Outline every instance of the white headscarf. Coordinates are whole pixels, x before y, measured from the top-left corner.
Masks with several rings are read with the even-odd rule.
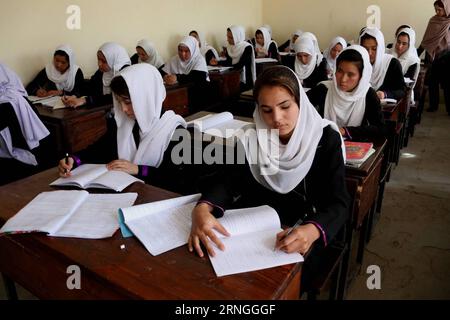
[[[293,39],[297,34],[298,38],[299,36],[300,38],[303,33],[303,31],[299,29],[295,31],[291,36],[290,40],[289,47],[291,51],[296,49],[294,47],[295,43],[294,41],[293,43]],[[296,42],[298,39],[297,37]]]
[[[167,63],[163,69],[166,73],[173,74],[183,74],[188,75],[192,70],[196,70],[206,72],[207,76],[207,81],[209,81],[208,70],[205,58],[201,55],[199,47],[198,42],[194,37],[190,36],[185,36],[179,43],[179,45],[182,45],[188,48],[191,54],[190,60],[184,62],[180,59],[178,55],[172,57],[168,64]]]
[[[10,103],[14,110],[24,138],[30,150],[39,146],[39,141],[49,135],[49,132],[24,97],[28,95],[21,81],[15,72],[14,72],[5,65],[0,62],[0,103]],[[0,157],[13,158],[25,163],[32,165],[38,165],[35,156],[28,150],[12,147],[12,138],[8,127],[0,131]]]
[[[342,51],[355,50],[361,55],[363,62],[363,71],[358,85],[350,92],[343,92],[338,86],[335,75],[333,73],[333,80],[321,82],[328,88],[328,90],[325,101],[324,114],[324,118],[325,118],[336,123],[338,127],[355,126],[360,126],[364,117],[366,105],[366,97],[367,93],[370,88],[370,81],[372,73],[372,67],[368,53],[364,47],[357,45],[352,45]]]
[[[196,30],[193,32],[196,32],[199,38],[200,46],[200,50],[201,54],[205,57],[207,52],[211,50],[214,55],[216,59],[219,59],[219,55],[216,49],[207,43],[206,39],[203,33],[204,32],[201,32]]]
[[[303,35],[299,38],[298,38],[294,46],[296,54],[300,52],[309,54],[311,56],[310,60],[308,64],[303,64],[296,56],[295,61],[295,71],[300,80],[303,80],[307,78],[312,74],[316,67],[320,65],[322,59],[319,60],[319,54],[317,53],[315,45],[313,39],[309,37],[304,37]],[[322,57],[321,53],[320,57]]]
[[[384,81],[388,68],[393,56],[385,53],[385,42],[384,37],[382,33],[378,28],[372,27],[367,27],[360,36],[359,42],[362,46],[362,37],[367,34],[375,38],[377,43],[377,50],[375,62],[373,65],[373,71],[371,79],[371,86],[377,91],[382,85]]]
[[[270,37],[271,40],[273,36],[272,31],[272,27],[270,25],[266,24],[262,25],[262,27],[266,29],[269,33]]]
[[[164,153],[168,146],[175,129],[179,126],[186,127],[186,123],[183,118],[172,111],[166,111],[160,119],[163,100],[166,98],[166,92],[161,75],[157,69],[149,64],[137,64],[126,68],[119,73],[124,79],[127,84],[136,120],[140,129],[140,143],[137,149],[132,132],[135,123],[135,119],[130,119],[122,110],[114,95],[113,95],[115,118],[117,125],[117,143],[119,159],[124,159],[139,165],[146,165],[154,167],[159,167],[163,159]]]
[[[151,42],[147,39],[142,39],[137,43],[136,47],[139,47],[143,49],[146,53],[148,55],[148,59],[144,61],[139,57],[138,61],[140,62],[138,63],[148,63],[154,66],[158,69],[163,65],[164,65],[164,62],[162,58],[156,49],[153,43]]]
[[[339,130],[335,123],[329,121],[321,117],[308,99],[297,77],[300,94],[300,109],[295,129],[287,145],[280,146],[279,137],[276,135],[265,134],[269,129],[260,115],[260,108],[256,107],[253,115],[255,123],[256,131],[252,130],[248,131],[246,135],[239,135],[239,140],[244,146],[251,171],[255,179],[263,186],[278,193],[285,194],[293,190],[305,177],[308,173],[312,165],[316,153],[317,147],[323,134],[323,129],[330,124],[334,130],[339,133]],[[274,154],[267,152],[268,146],[279,148],[279,153],[275,152]],[[341,137],[341,146],[345,162],[345,147]]]
[[[328,65],[333,72],[336,70],[336,59],[333,59],[330,54],[332,49],[338,44],[341,44],[344,50],[347,46],[347,43],[345,39],[339,36],[337,37],[335,37],[330,43],[329,47],[324,51],[323,56],[326,58]]]
[[[253,50],[253,46],[245,40],[245,29],[241,26],[234,25],[229,27],[233,36],[234,41],[234,45],[227,44],[227,51],[228,55],[232,58],[232,65],[237,64],[240,60],[246,48],[250,46],[252,50],[252,65],[251,63],[252,71],[251,69],[253,80],[253,84],[256,80],[256,68],[254,54]],[[241,82],[247,83],[245,66],[241,73]]]
[[[417,64],[416,73],[414,79],[417,79],[417,76],[420,70],[420,58],[418,57],[417,50],[415,46],[416,35],[414,30],[411,28],[401,28],[398,33],[396,39],[396,41],[401,33],[406,33],[409,38],[409,46],[408,50],[404,52],[400,57],[395,49],[395,43],[389,53],[393,55],[394,57],[398,59],[402,66],[402,70],[404,75],[406,74],[410,66]]]
[[[122,68],[126,65],[131,65],[131,61],[127,52],[124,48],[116,43],[111,42],[107,42],[102,45],[99,49],[105,57],[108,65],[110,67],[110,71],[103,73],[103,94],[111,94],[110,84],[114,76],[118,74]]]
[[[75,64],[75,59],[72,48],[67,45],[62,45],[57,47],[55,51],[63,51],[68,55],[69,59],[69,66],[67,70],[62,74],[57,70],[52,59],[52,61],[45,66],[46,74],[49,80],[55,83],[58,90],[63,90],[69,92],[71,92],[74,88],[76,76],[79,66]]]
[[[256,45],[255,45],[257,49],[262,49],[266,56],[269,54],[269,48],[272,43],[275,43],[276,46],[278,47],[276,43],[276,42],[272,40],[269,30],[264,27],[262,27],[256,30],[259,31],[263,34],[264,41],[264,45],[262,46],[255,41]]]

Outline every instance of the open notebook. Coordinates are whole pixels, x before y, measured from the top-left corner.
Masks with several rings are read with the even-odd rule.
[[[37,196],[14,216],[0,229],[0,233],[46,232],[49,236],[97,239],[111,237],[119,227],[117,216],[117,212],[120,207],[127,206],[131,206],[135,201],[137,197],[137,193],[114,194],[90,194],[86,191],[81,190],[43,192]]]
[[[227,210],[223,217],[218,220],[227,229],[231,236],[226,238],[219,234],[226,248],[224,252],[216,248],[216,256],[210,258],[217,276],[221,276],[258,270],[303,261],[303,257],[299,253],[287,254],[281,251],[274,251],[276,239],[276,234],[282,231],[278,215],[275,210],[268,206],[231,210]],[[120,208],[126,224],[152,255],[157,255],[186,244],[190,233],[191,223],[191,213],[201,195],[197,194],[145,204],[128,208]]]
[[[49,186],[73,186],[85,189],[90,188],[110,189],[119,192],[121,191],[134,182],[143,182],[143,181],[127,173],[119,171],[109,171],[104,164],[84,164],[72,171],[70,177],[64,178],[60,178],[52,182]]]
[[[235,134],[237,130],[242,129],[246,126],[251,124],[250,122],[234,119],[233,115],[229,112],[223,112],[215,114],[210,114],[195,120],[190,121],[186,124],[191,127],[195,127],[202,132],[203,132],[212,136],[222,137],[227,139],[231,137]]]
[[[66,108],[60,96],[53,96],[49,97],[41,98],[34,96],[29,96],[28,99],[34,104],[40,104],[53,108],[53,110],[58,109]]]

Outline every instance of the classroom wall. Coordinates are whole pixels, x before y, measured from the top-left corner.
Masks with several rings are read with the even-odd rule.
[[[128,51],[130,55],[134,53],[136,42],[144,37],[152,40],[164,58],[167,59],[175,54],[178,41],[192,29],[198,29],[204,32],[208,42],[216,47],[226,42],[226,28],[233,24],[245,25],[249,36],[262,22],[262,0],[229,0],[225,1],[205,0],[94,0],[24,0],[2,1],[0,7],[0,60],[16,71],[26,85],[52,57],[55,47],[66,42],[73,47],[77,60],[86,77],[90,77],[96,69],[96,52],[101,44],[107,41],[115,41],[123,45]],[[81,30],[69,30],[66,26],[66,21],[70,15],[65,12],[69,5],[78,5],[81,10]]]
[[[272,25],[274,39],[278,41],[279,46],[286,41],[296,29],[313,32],[318,38],[321,50],[325,50],[332,38],[338,35],[342,36],[349,41],[353,39],[357,42],[357,37],[361,28],[366,25],[368,17],[372,14],[365,13],[370,5],[376,5],[380,7],[381,29],[385,36],[386,44],[394,41],[395,30],[399,25],[406,24],[412,25],[416,31],[417,37],[416,43],[420,44],[429,19],[434,13],[433,0],[338,0],[276,0],[263,0],[263,22]]]

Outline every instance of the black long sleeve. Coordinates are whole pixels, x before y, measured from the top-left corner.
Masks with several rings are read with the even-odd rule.
[[[414,81],[415,81],[416,71],[418,67],[418,63],[411,65],[408,69],[404,76],[406,78],[408,78]]]
[[[303,87],[306,88],[314,88],[319,82],[323,81],[328,80],[327,65],[326,59],[324,58],[318,66],[317,66],[309,77],[303,80]]]
[[[140,63],[139,62],[139,57],[137,53],[136,53],[130,57],[130,60],[133,65],[136,64]]]
[[[396,58],[392,58],[387,71],[382,86],[375,91],[382,91],[386,94],[386,98],[392,98],[397,100],[401,100],[405,96],[406,92],[406,87],[403,74],[402,68],[400,62]]]
[[[85,92],[87,104],[89,106],[101,106],[114,103],[113,102],[112,94],[103,94],[103,79],[102,81],[103,73],[98,69],[89,81]]]
[[[42,88],[48,91],[51,90],[58,90],[55,83],[48,78],[44,67],[38,74],[33,81],[29,83],[26,89],[29,95],[36,95],[37,91]],[[84,84],[84,76],[80,67],[76,72],[74,87],[72,91],[65,93],[68,95],[74,95],[78,97],[82,96],[82,91]]]
[[[285,52],[285,49],[289,47],[290,45],[290,40],[288,40],[285,42],[280,46],[279,47],[279,52]]]
[[[279,62],[280,60],[280,58],[278,49],[276,44],[274,43],[276,42],[272,42],[269,47],[268,57],[270,58],[277,59]]]

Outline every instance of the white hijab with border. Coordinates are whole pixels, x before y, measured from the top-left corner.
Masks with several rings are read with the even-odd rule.
[[[343,37],[337,36],[330,42],[330,44],[326,50],[324,51],[323,56],[326,58],[328,65],[333,72],[336,70],[336,59],[332,59],[331,55],[331,51],[337,44],[341,44],[344,50],[347,46],[347,42]]]
[[[163,69],[164,71],[170,74],[182,74],[187,75],[194,70],[206,72],[207,76],[207,81],[209,81],[209,75],[207,65],[205,59],[200,52],[198,42],[195,37],[189,36],[185,36],[179,43],[179,45],[182,45],[188,48],[191,54],[190,60],[184,62],[180,59],[178,55],[172,57],[168,64],[167,63]]]
[[[310,60],[308,64],[304,64],[295,56],[295,71],[300,80],[303,80],[307,78],[314,72],[315,68],[319,65],[322,60],[319,60],[319,55],[317,54],[315,45],[313,40],[309,37],[305,37],[301,36],[302,37],[298,38],[294,46],[295,50],[295,54],[300,53],[306,53],[311,56]]]
[[[58,71],[54,65],[53,58],[50,63],[47,64],[45,68],[47,77],[50,81],[54,82],[58,90],[62,90],[70,92],[74,89],[76,76],[79,67],[80,66],[76,65],[74,54],[72,48],[68,45],[61,45],[54,50],[56,51],[63,51],[68,55],[69,59],[69,66],[67,70],[62,74]]]
[[[363,71],[358,84],[352,92],[343,92],[338,86],[335,75],[333,73],[333,80],[321,82],[328,88],[328,90],[325,101],[324,112],[324,118],[325,118],[336,123],[338,127],[355,126],[360,126],[364,117],[366,106],[366,96],[369,89],[371,88],[370,81],[372,73],[372,67],[368,53],[364,47],[357,45],[352,45],[343,50],[341,54],[345,51],[352,50],[356,51],[361,55],[363,62]]]
[[[310,102],[300,83],[299,79],[292,70],[288,69],[296,76],[298,82],[300,95],[299,99],[300,103],[300,110],[295,129],[289,141],[286,145],[280,145],[279,137],[275,134],[267,134],[268,128],[260,114],[260,107],[256,107],[253,115],[255,123],[254,127],[257,131],[251,130],[247,131],[247,134],[239,134],[239,140],[244,147],[251,171],[255,179],[263,186],[278,193],[285,194],[293,190],[307,175],[312,165],[317,149],[318,145],[323,134],[323,128],[331,125],[334,130],[340,134],[338,128],[335,123],[322,118]],[[345,147],[341,136],[341,145],[344,162],[345,160]],[[279,152],[272,153],[267,152],[268,146],[271,148],[278,148]],[[257,145],[255,150],[255,141]]]
[[[259,31],[263,34],[264,41],[264,45],[262,47],[256,40],[256,36],[255,39],[255,47],[259,49],[262,49],[266,56],[269,54],[269,48],[272,43],[275,43],[276,46],[278,47],[278,46],[274,40],[272,40],[271,35],[268,29],[264,27],[262,27],[256,30]]]
[[[246,48],[250,45],[252,52],[252,62],[251,66],[252,70],[251,69],[253,80],[253,84],[256,80],[256,72],[255,57],[254,53],[253,46],[245,40],[245,29],[241,26],[234,25],[229,27],[233,36],[234,41],[234,45],[227,44],[227,51],[228,55],[232,58],[232,65],[237,64],[240,60]],[[247,83],[245,66],[241,73],[241,82]]]
[[[375,62],[373,65],[373,70],[371,80],[371,84],[373,89],[377,90],[381,87],[384,81],[389,65],[391,61],[394,57],[390,54],[385,54],[385,43],[384,36],[381,31],[377,28],[373,27],[366,27],[363,32],[360,36],[359,41],[360,45],[362,45],[362,37],[367,34],[375,38],[377,43],[377,50]]]
[[[42,139],[49,135],[49,132],[45,126],[36,114],[24,97],[28,95],[18,75],[4,64],[0,62],[0,103],[10,103],[14,110],[24,138],[30,150],[38,147]],[[0,133],[0,157],[15,159],[24,163],[36,166],[38,164],[35,157],[30,151],[19,148],[15,148],[12,144],[12,137],[9,128],[5,128]]]
[[[402,70],[404,75],[406,74],[410,66],[417,64],[416,73],[414,79],[417,79],[420,69],[420,59],[417,53],[417,50],[415,46],[416,36],[415,31],[411,28],[404,28],[400,29],[396,38],[396,41],[401,33],[406,33],[409,38],[409,46],[408,50],[404,52],[400,57],[395,49],[395,44],[394,42],[393,47],[388,53],[392,54],[396,58],[398,59],[402,66]]]
[[[139,57],[138,62],[141,63],[148,63],[152,65],[158,69],[163,65],[164,65],[164,61],[157,50],[156,49],[153,43],[147,39],[142,39],[137,43],[136,47],[140,47],[145,51],[148,56],[148,59],[144,61]]]
[[[104,72],[102,77],[103,81],[103,94],[111,94],[110,84],[112,80],[120,71],[125,65],[132,65],[128,54],[125,48],[116,43],[112,42],[105,42],[99,49],[105,57],[109,67],[110,67],[110,71]]]
[[[168,146],[175,129],[179,126],[186,127],[186,122],[181,116],[177,115],[172,111],[166,111],[161,118],[162,104],[166,96],[166,92],[161,75],[157,69],[149,64],[137,64],[126,68],[119,73],[125,80],[127,84],[136,120],[139,126],[140,143],[137,149],[132,132],[134,126],[135,120],[128,117],[122,110],[115,96],[113,95],[115,118],[117,125],[117,135],[118,153],[119,159],[127,160],[138,165],[146,165],[154,167],[159,167],[164,157],[164,153]]]

